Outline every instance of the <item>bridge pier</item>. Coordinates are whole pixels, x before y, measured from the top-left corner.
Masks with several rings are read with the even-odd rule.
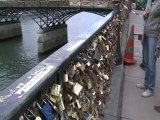
[[[56,25],[58,26],[48,27],[47,27],[42,30],[41,28],[38,32],[39,36],[38,41],[38,53],[44,53],[48,51],[58,47],[62,45],[63,45],[68,42],[67,30],[67,26],[64,22],[64,24]]]
[[[19,36],[23,35],[22,34],[21,24],[20,21],[13,21],[11,22],[6,22],[0,23],[0,40],[8,39],[11,38]]]

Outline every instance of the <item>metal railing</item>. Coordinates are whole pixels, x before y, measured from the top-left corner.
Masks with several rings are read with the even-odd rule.
[[[0,120],[17,120],[20,115],[23,114],[26,109],[30,106],[40,93],[42,89],[44,89],[48,88],[51,84],[56,83],[62,84],[63,82],[63,78],[64,72],[79,53],[83,51],[88,45],[91,42],[100,35],[101,35],[107,30],[109,26],[111,30],[116,28],[109,25],[118,25],[117,33],[118,31],[119,33],[122,28],[123,24],[122,25],[124,19],[115,17],[118,15],[116,11],[112,11],[112,12],[108,14],[105,18],[100,21],[93,26],[86,32],[76,37],[76,41],[72,41],[71,43],[65,45],[35,67],[20,78],[17,81],[0,93]],[[107,33],[119,41],[119,36],[115,36],[114,37],[112,33]]]

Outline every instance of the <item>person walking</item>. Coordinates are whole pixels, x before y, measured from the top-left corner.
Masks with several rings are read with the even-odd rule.
[[[155,88],[156,70],[156,58],[155,54],[156,50],[156,46],[158,39],[159,34],[160,36],[160,0],[155,0],[153,4],[147,20],[146,19],[146,23],[144,27],[144,31],[145,37],[144,42],[144,58],[146,59],[145,70],[145,74],[144,83],[142,84],[137,84],[137,87],[141,89],[145,89],[145,90],[142,94],[143,97],[147,97],[152,96]]]

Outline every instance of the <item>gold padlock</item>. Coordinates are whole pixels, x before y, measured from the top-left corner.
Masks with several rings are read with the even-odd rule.
[[[61,89],[61,85],[57,84],[53,84],[51,92],[51,94],[55,96],[59,96],[60,94]]]
[[[81,108],[81,106],[79,100],[76,99],[76,103],[79,109]]]
[[[83,87],[83,86],[78,83],[76,83],[73,88],[73,93],[77,95],[78,96],[81,91]]]
[[[97,45],[97,40],[95,40],[92,42],[92,46],[94,50],[95,49]]]
[[[76,111],[74,111],[71,116],[73,117],[71,118],[76,118],[77,116],[77,115]]]
[[[88,78],[88,84],[87,85],[88,89],[91,89],[92,87],[92,82],[90,78]]]
[[[81,66],[79,67],[83,72],[85,70],[85,66],[84,63],[81,63]]]
[[[56,103],[57,101],[51,94],[49,98],[53,103]]]
[[[68,74],[66,72],[64,75],[64,82],[68,82]]]
[[[71,116],[73,112],[73,110],[71,109],[67,111],[68,116]]]
[[[93,120],[94,116],[91,114],[89,114],[88,119],[89,120]]]
[[[65,108],[62,98],[58,101],[59,110],[61,111],[65,110]]]
[[[82,105],[82,108],[81,109],[83,112],[88,111],[87,105],[88,104],[84,102]]]

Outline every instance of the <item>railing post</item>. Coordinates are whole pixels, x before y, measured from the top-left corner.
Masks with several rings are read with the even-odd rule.
[[[118,38],[116,52],[116,57],[115,55],[116,59],[116,65],[121,65],[122,63],[122,56],[120,42],[120,27],[118,24],[118,28],[117,37]],[[120,11],[119,5],[120,1],[118,0],[112,0],[112,1],[114,5],[114,11],[117,13],[121,12]]]

